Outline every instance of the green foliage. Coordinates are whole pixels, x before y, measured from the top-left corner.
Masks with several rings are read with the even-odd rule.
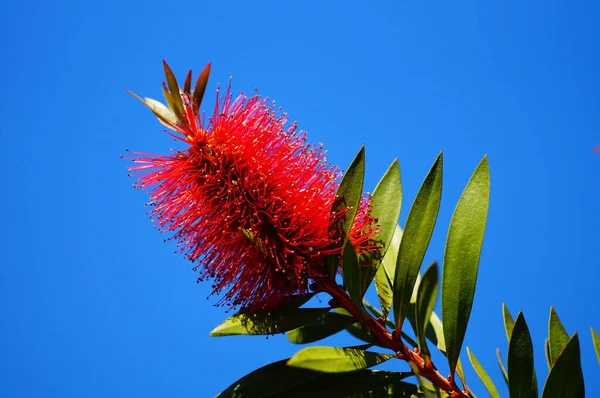
[[[442,283],[442,314],[447,355],[451,373],[453,374],[457,363],[469,320],[474,297],[480,256],[483,242],[488,210],[490,190],[490,181],[487,157],[484,157],[476,169],[463,192],[454,211],[449,228],[444,255],[444,261]]]
[[[335,396],[342,398],[381,397],[385,396],[408,397],[418,392],[417,386],[401,381],[411,374],[404,373],[368,370],[361,370],[349,373],[343,373],[331,374],[287,366],[288,358],[265,366],[252,372],[238,380],[216,397],[221,398],[268,398],[309,397],[327,398]]]
[[[350,230],[359,207],[363,192],[363,186],[365,167],[365,152],[363,145],[346,171],[339,186],[332,211],[337,212],[346,210],[343,216],[343,220],[341,223],[343,235],[345,237]]]
[[[394,354],[384,354],[362,350],[355,348],[344,348],[321,346],[315,346],[306,348],[296,353],[288,362],[288,366],[314,370],[329,373],[333,373],[348,372],[368,368],[386,361],[394,357]]]
[[[475,356],[467,346],[467,353],[470,361],[476,373],[484,385],[484,386],[492,398],[500,398],[500,395],[497,389],[492,380],[481,364]]]
[[[364,279],[364,275],[367,271],[360,265],[354,248],[349,239],[347,240],[344,246],[342,254],[343,261],[342,274],[345,287],[357,308],[363,311],[362,302],[362,298],[364,293],[362,283]]]
[[[282,311],[262,311],[248,314],[240,313],[233,315],[211,331],[210,336],[251,335],[269,335],[286,332],[300,327],[313,322],[329,310],[328,308],[293,308]]]
[[[541,398],[553,398],[557,397],[566,398],[577,398],[585,396],[583,375],[580,360],[580,349],[578,336],[576,333],[567,343],[564,348],[555,360],[545,383]],[[550,346],[552,350],[552,342]]]
[[[380,230],[377,238],[378,242],[382,247],[380,251],[380,257],[385,256],[397,228],[402,204],[402,189],[399,164],[396,158],[392,163],[374,190],[371,199],[372,210],[371,215],[378,220]]]
[[[393,283],[397,258],[403,231],[397,224],[390,245],[374,278],[375,285],[382,311],[382,317],[386,319],[393,304]]]
[[[397,329],[401,330],[403,322],[408,313],[408,309],[413,290],[420,268],[431,238],[437,217],[441,199],[442,181],[442,153],[440,153],[424,181],[410,209],[402,237],[398,254],[394,278],[394,292],[393,299],[394,317]]]
[[[355,322],[355,319],[350,315],[334,312],[327,312],[315,320],[296,329],[292,330],[287,333],[287,337],[290,342],[297,344],[306,344],[320,340],[335,334],[345,329],[346,327]]]
[[[350,230],[359,207],[362,198],[365,166],[365,153],[364,146],[362,146],[345,173],[337,190],[331,212],[331,218],[337,220],[341,211],[343,214],[337,223],[334,224],[338,229],[337,233],[346,240],[347,235]],[[330,276],[334,279],[337,272],[339,261],[335,256],[327,256],[326,261]]]
[[[594,349],[595,349],[599,364],[600,364],[600,338],[593,328],[594,327],[590,327],[591,332],[592,336],[593,343]]]
[[[507,307],[505,303],[502,303],[503,317],[504,325],[507,338],[507,341],[510,341],[510,338],[514,324],[514,320]]]
[[[529,330],[522,312],[519,312],[513,327],[509,342],[508,359],[508,382],[510,398],[537,398],[537,384],[535,383],[534,370],[533,346]]]
[[[420,351],[429,358],[430,354],[426,341],[426,329],[430,322],[431,316],[437,300],[438,284],[439,273],[437,263],[434,262],[424,273],[418,288],[415,316],[415,333],[419,342]]]
[[[343,177],[332,211],[332,219],[340,211],[345,213],[337,225],[344,240],[341,256],[330,255],[325,258],[332,278],[328,279],[335,287],[326,291],[335,295],[340,288],[333,280],[341,262],[344,300],[331,302],[335,308],[299,308],[313,295],[299,296],[276,311],[235,314],[212,331],[213,336],[287,333],[288,341],[297,344],[312,343],[346,330],[366,345],[342,348],[337,347],[315,346],[304,348],[288,359],[270,364],[247,375],[230,386],[218,397],[413,397],[446,397],[450,395],[439,386],[448,384],[428,374],[425,367],[431,355],[428,339],[448,359],[451,375],[457,374],[466,389],[467,383],[459,358],[472,308],[489,203],[490,185],[487,158],[483,158],[468,182],[454,210],[447,236],[441,282],[443,323],[435,312],[440,281],[439,268],[434,261],[420,277],[419,271],[435,226],[442,193],[442,153],[438,156],[422,185],[409,212],[404,230],[398,224],[402,199],[399,165],[395,159],[372,195],[373,216],[379,219],[380,229],[376,241],[382,248],[378,255],[358,255],[347,236],[361,201],[364,175],[364,148],[361,149]],[[544,347],[550,372],[545,382],[542,397],[581,397],[584,393],[578,336],[569,337],[555,310],[551,307],[548,325],[548,335]],[[537,398],[538,391],[531,336],[522,312],[514,320],[506,305],[502,304],[503,323],[508,342],[507,369],[497,348],[497,359],[511,398]],[[388,342],[393,330],[396,339],[415,349],[423,363],[410,362],[420,386],[403,381],[412,374],[365,370],[400,355],[396,349],[388,353],[368,351],[372,346],[386,349],[399,346]],[[469,360],[491,398],[500,398],[496,385],[471,350],[466,348]],[[172,110],[153,100],[141,99],[166,123],[175,123],[176,117]],[[364,295],[374,279],[381,310],[364,301]],[[413,328],[417,342],[401,329],[406,317]],[[600,362],[600,339],[591,328],[595,348]],[[261,250],[264,244],[249,231],[246,235]],[[393,306],[394,322],[387,317]],[[357,311],[361,314],[359,320],[353,316]],[[169,87],[167,98],[174,91]],[[468,397],[476,397],[469,391]]]
[[[566,330],[562,324],[556,312],[551,306],[548,327],[548,357],[550,366],[551,368],[569,341],[569,336]]]

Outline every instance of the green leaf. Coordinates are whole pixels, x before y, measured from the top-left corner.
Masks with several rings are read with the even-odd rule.
[[[193,93],[194,104],[194,108],[197,112],[202,102],[202,101],[206,88],[209,77],[211,67],[211,63],[208,63],[199,76],[195,85]]]
[[[444,261],[442,283],[442,314],[446,347],[451,375],[454,373],[464,339],[473,303],[480,257],[486,224],[489,200],[490,183],[487,157],[484,157],[471,177],[459,200],[452,217],[448,233],[444,255]]]
[[[402,189],[399,164],[396,158],[390,166],[374,190],[371,199],[372,210],[370,215],[378,220],[378,224],[380,228],[378,236],[379,243],[383,246],[380,252],[381,257],[384,257],[389,247],[397,228],[402,204]]]
[[[284,311],[261,311],[254,313],[239,313],[232,316],[215,328],[210,334],[210,336],[251,335],[269,335],[286,332],[297,328],[313,321],[330,310],[327,308],[291,308]]]
[[[359,257],[359,263],[365,265],[361,280],[362,291],[366,292],[374,278],[377,274],[383,259],[390,246],[397,227],[402,203],[402,190],[400,178],[400,169],[396,158],[392,163],[376,187],[371,198],[371,206],[372,204],[371,216],[378,220],[379,231],[375,239],[377,244],[381,245],[381,249],[377,252],[365,253]],[[385,275],[380,274],[380,278]]]
[[[509,343],[508,357],[507,361],[508,367],[508,379],[510,398],[537,398],[537,387],[534,376],[534,366],[533,347],[530,334],[522,312],[519,312],[514,325]]]
[[[312,346],[299,351],[288,361],[288,366],[292,366],[301,368],[314,370],[329,373],[334,373],[347,372],[371,367],[386,361],[394,357],[394,354],[384,354],[351,348],[342,348],[322,346]]]
[[[326,398],[334,396],[342,398],[347,397],[395,396],[404,397],[401,393],[406,389],[406,394],[416,391],[416,386],[401,381],[411,374],[372,370],[364,370],[348,373],[330,374],[286,366],[287,359],[272,363],[254,371],[238,380],[216,397],[221,398],[284,398],[293,397],[297,398],[309,396],[313,398]]]
[[[383,318],[382,312],[377,309],[370,304],[365,300],[363,298],[363,304],[375,318]],[[404,332],[401,332],[401,337],[410,345],[415,349],[419,344]],[[390,320],[386,319],[385,321],[387,326],[392,329],[395,329],[395,326]],[[373,342],[375,339],[373,336]],[[435,315],[435,313],[431,316]],[[429,326],[428,329],[429,331]]]
[[[429,357],[430,353],[428,347],[427,347],[425,331],[430,322],[430,319],[437,300],[438,292],[438,279],[439,277],[438,266],[435,261],[424,273],[420,283],[417,295],[417,299],[415,315],[415,333],[419,343],[419,347],[421,351],[425,356]]]
[[[291,342],[297,344],[306,344],[320,340],[335,334],[345,329],[345,328],[356,321],[352,316],[334,312],[328,312],[312,322],[290,331],[287,334],[287,339]]]
[[[562,324],[556,312],[552,306],[550,312],[548,327],[549,359],[550,364],[553,365],[560,354],[566,345],[569,341],[569,336],[566,330]]]
[[[332,217],[337,217],[337,213],[344,211],[340,225],[342,229],[341,235],[345,237],[350,230],[359,207],[362,197],[364,176],[365,164],[365,152],[363,145],[345,173],[341,181],[336,195],[332,210]]]
[[[475,371],[482,382],[484,386],[492,398],[500,398],[500,395],[497,389],[492,380],[481,364],[475,356],[467,346],[467,353],[470,361]]]
[[[585,396],[584,382],[580,359],[580,347],[577,332],[573,337],[569,340],[564,349],[556,359],[545,383],[542,394],[542,398],[577,398]]]
[[[502,303],[503,316],[503,320],[505,328],[506,335],[507,337],[507,341],[510,341],[510,335],[512,331],[514,325],[514,321],[512,316],[509,311],[505,303]]]
[[[594,349],[595,349],[599,364],[600,364],[600,338],[593,328],[594,327],[590,327],[591,332],[592,336],[593,343]]]
[[[179,87],[175,77],[171,69],[167,63],[163,59],[163,64],[165,75],[167,82],[170,94],[173,102],[173,106],[172,111],[178,116],[178,120],[182,120],[184,113],[184,109]]]
[[[362,278],[363,268],[359,263],[355,250],[349,238],[344,245],[342,256],[343,257],[342,268],[342,274],[345,287],[354,303],[359,309],[363,310],[362,301],[363,294],[361,282]]]
[[[147,97],[143,99],[136,94],[126,89],[126,91],[137,99],[149,108],[157,117],[162,124],[171,129],[175,128],[179,120],[172,110],[160,102],[153,99]]]
[[[419,270],[432,235],[439,209],[442,187],[442,169],[443,157],[440,153],[421,186],[409,212],[401,242],[394,275],[394,294],[393,299],[394,315],[397,331],[401,330],[403,322],[408,313],[408,309],[416,280],[419,274]]]
[[[382,310],[382,317],[387,318],[393,302],[393,282],[397,257],[403,231],[397,224],[395,231],[389,247],[382,261],[382,266],[379,266],[374,278],[375,285]]]
[[[419,380],[420,390],[422,394],[422,397],[427,398],[433,398],[450,397],[447,393],[442,392],[439,388],[426,379],[420,376],[417,376],[418,382]]]
[[[372,344],[376,342],[376,336],[371,333],[371,331],[359,322],[346,326],[346,331],[354,337],[367,343]]]
[[[498,363],[504,379],[507,386],[508,386],[508,375],[503,362],[499,348],[496,349],[497,359]]]
[[[549,370],[552,368],[552,364],[550,360],[550,354],[549,349],[550,349],[549,345],[549,341],[548,338],[546,338],[544,343],[545,351],[545,356],[547,365]]]

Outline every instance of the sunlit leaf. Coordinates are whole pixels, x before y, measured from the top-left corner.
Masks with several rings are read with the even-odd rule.
[[[424,355],[429,357],[430,353],[426,341],[425,331],[430,322],[430,319],[438,297],[438,283],[439,275],[437,263],[434,262],[424,273],[420,283],[417,295],[417,299],[415,315],[415,333],[419,343],[419,348]]]
[[[377,219],[380,230],[378,236],[378,243],[383,247],[380,251],[381,257],[385,256],[397,228],[402,204],[402,190],[399,165],[396,158],[390,166],[374,190],[371,199],[371,203],[372,207],[371,216]]]
[[[508,387],[508,374],[504,365],[499,348],[497,348],[496,351],[497,357],[497,361],[499,365],[500,369],[506,384]]]
[[[556,312],[551,306],[548,327],[549,361],[552,367],[556,360],[569,341],[569,336],[566,330],[562,324]]]
[[[363,145],[346,171],[341,181],[338,189],[332,211],[332,216],[335,217],[338,212],[345,211],[341,221],[342,232],[345,237],[349,232],[357,212],[362,198],[365,164],[365,152]]]
[[[542,398],[554,398],[558,397],[565,398],[577,398],[585,396],[584,382],[580,359],[580,349],[578,336],[576,332],[573,337],[568,342],[562,351],[556,359],[545,383],[542,394]],[[552,342],[550,346],[552,350]]]
[[[402,235],[402,229],[397,225],[392,239],[388,249],[382,261],[382,265],[378,269],[374,279],[376,289],[381,306],[383,315],[382,316],[386,319],[393,304],[393,281],[397,257]]]
[[[519,312],[514,324],[509,343],[508,357],[507,361],[508,367],[508,379],[510,398],[537,398],[537,386],[534,380],[534,366],[533,347],[530,334],[522,312]]]
[[[507,338],[507,341],[510,341],[510,335],[512,331],[514,325],[514,321],[512,316],[509,311],[505,303],[502,303],[503,319],[506,334]]]
[[[380,396],[407,397],[411,395],[400,395],[404,390],[408,394],[415,391],[416,386],[401,381],[412,374],[371,370],[361,370],[349,373],[343,373],[331,374],[287,366],[288,358],[265,366],[252,372],[238,380],[216,397],[221,398],[282,398],[295,397],[328,398],[334,396],[341,398],[350,397],[358,398]]]
[[[269,335],[286,332],[297,328],[313,321],[321,316],[329,310],[328,308],[292,308],[285,311],[261,311],[254,313],[243,314],[238,313],[227,319],[213,330],[209,336],[250,335]]]
[[[442,315],[447,356],[451,374],[453,374],[460,354],[471,312],[474,297],[480,257],[486,224],[489,201],[490,187],[489,169],[487,157],[484,157],[471,177],[459,200],[452,217],[448,233],[444,255],[442,286]]]
[[[179,121],[183,119],[184,109],[179,87],[176,79],[171,69],[167,63],[163,59],[163,65],[166,79],[170,94],[173,102],[173,106],[172,110],[177,116]]]
[[[492,398],[500,398],[500,395],[497,389],[492,380],[481,364],[475,356],[467,346],[467,353],[470,361],[476,373],[482,382],[484,386]]]
[[[394,357],[394,354],[384,354],[356,349],[320,346],[308,347],[296,353],[288,362],[288,366],[292,366],[301,368],[314,370],[329,373],[334,373],[347,372],[371,367],[386,361]]]
[[[398,331],[402,328],[403,321],[408,314],[409,305],[419,271],[433,232],[439,209],[442,187],[442,169],[443,157],[440,153],[421,186],[409,212],[401,242],[395,270],[393,303],[395,323]]]
[[[595,349],[599,364],[600,364],[600,338],[593,328],[594,327],[590,327],[591,331],[594,349]]]
[[[355,249],[348,238],[344,246],[342,256],[343,257],[342,274],[345,287],[354,303],[359,309],[363,310],[362,301],[363,293],[361,283],[362,272],[364,273],[363,267],[359,264]]]
[[[153,99],[147,97],[143,99],[136,94],[128,90],[125,91],[133,96],[145,105],[156,115],[160,122],[168,128],[172,129],[176,127],[178,122],[177,116],[166,106],[160,102]]]
[[[328,312],[311,322],[296,329],[292,330],[287,333],[287,339],[291,342],[297,344],[306,344],[320,340],[335,334],[343,330],[349,325],[355,322],[355,319],[351,316],[334,312]]]
[[[550,368],[551,370],[552,364],[550,358],[549,346],[549,342],[548,338],[546,338],[544,343],[545,353],[546,362],[549,370]]]

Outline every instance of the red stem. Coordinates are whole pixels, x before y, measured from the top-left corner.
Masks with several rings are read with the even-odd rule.
[[[418,375],[427,379],[440,389],[450,394],[451,398],[469,397],[468,393],[461,390],[457,385],[451,375],[447,378],[441,375],[430,360],[425,360],[419,353],[412,350],[405,345],[402,341],[399,334],[395,336],[390,333],[384,324],[374,318],[363,308],[361,309],[357,308],[344,289],[333,281],[327,280],[317,282],[322,290],[338,300],[339,304],[348,311],[365,326],[369,329],[376,338],[377,344],[387,348],[396,352],[396,357],[411,364],[414,370]]]

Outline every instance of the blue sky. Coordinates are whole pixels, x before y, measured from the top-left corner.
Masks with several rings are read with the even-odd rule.
[[[173,145],[149,111],[122,90],[126,87],[142,95],[159,98],[163,57],[181,78],[190,66],[198,73],[208,61],[214,62],[207,97],[212,99],[218,81],[225,85],[233,75],[233,90],[251,92],[255,87],[281,105],[314,142],[323,142],[331,161],[345,168],[363,142],[367,151],[366,187],[371,191],[393,158],[400,159],[405,196],[402,223],[420,184],[439,150],[444,150],[444,191],[439,220],[425,263],[442,257],[446,230],[458,196],[481,157],[488,153],[492,179],[491,205],[474,308],[466,341],[505,392],[495,360],[495,347],[506,348],[500,308],[505,301],[513,313],[523,309],[534,339],[538,376],[546,373],[543,349],[549,306],[554,305],[570,333],[580,331],[588,396],[600,396],[599,366],[592,352],[589,325],[600,329],[598,303],[600,156],[591,150],[600,143],[600,55],[598,45],[600,6],[593,1],[417,2],[223,2],[109,2],[15,2],[5,5],[0,44],[5,89],[0,101],[5,172],[0,203],[4,211],[0,256],[0,397],[210,397],[250,370],[291,355],[297,348],[281,337],[208,338],[209,331],[228,315],[207,300],[210,284],[198,285],[191,267],[153,227],[145,214],[146,196],[132,188],[125,161],[118,158],[127,148],[164,153]],[[467,364],[467,376],[472,388],[484,397],[483,388]],[[340,336],[326,342],[332,345],[353,343],[349,336]]]

